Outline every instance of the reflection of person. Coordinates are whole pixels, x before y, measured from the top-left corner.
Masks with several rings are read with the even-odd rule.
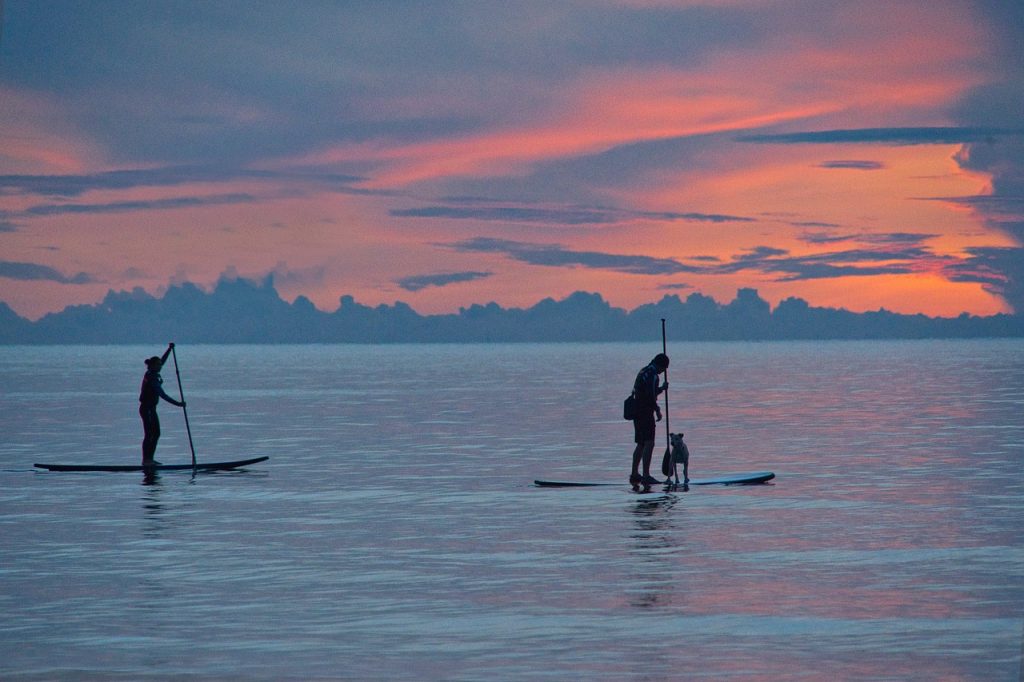
[[[650,468],[655,441],[656,429],[656,421],[660,421],[662,417],[657,396],[669,387],[667,381],[659,387],[658,375],[665,372],[669,365],[669,357],[661,352],[645,367],[638,374],[634,383],[634,395],[636,399],[636,408],[633,419],[636,445],[633,455],[630,483],[634,485],[642,484],[647,485],[655,484],[661,482],[650,475]],[[639,469],[642,462],[642,476]]]
[[[161,464],[154,459],[160,433],[160,425],[157,413],[157,406],[161,398],[179,407],[185,407],[185,403],[178,401],[166,394],[162,387],[162,379],[160,371],[168,356],[174,348],[174,344],[170,343],[167,350],[161,358],[155,356],[145,360],[147,370],[143,378],[140,391],[140,405],[139,412],[142,419],[144,430],[144,437],[142,445],[142,466]]]

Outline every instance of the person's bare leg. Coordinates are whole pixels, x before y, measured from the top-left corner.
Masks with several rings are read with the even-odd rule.
[[[655,442],[654,440],[649,440],[643,442],[642,463],[642,480],[646,483],[650,483],[650,479],[654,478],[650,475],[650,469],[652,461]]]
[[[631,483],[639,482],[640,477],[640,462],[641,464],[644,448],[644,443],[637,443],[632,456],[632,466],[630,480]]]

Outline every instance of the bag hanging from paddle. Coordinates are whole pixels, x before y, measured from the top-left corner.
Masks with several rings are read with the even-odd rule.
[[[623,418],[626,420],[631,421],[636,418],[636,405],[637,401],[635,395],[631,393],[625,400],[623,404]]]

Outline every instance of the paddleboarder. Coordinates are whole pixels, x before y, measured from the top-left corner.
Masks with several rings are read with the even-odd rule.
[[[658,396],[668,388],[668,381],[659,386],[659,375],[666,372],[670,362],[669,357],[664,353],[658,353],[651,362],[638,373],[634,383],[633,393],[636,403],[633,421],[636,446],[633,453],[630,483],[635,486],[642,484],[646,486],[661,483],[650,475],[650,469],[656,434],[656,422],[662,419],[661,409],[658,403]]]
[[[160,435],[160,425],[157,413],[157,406],[161,398],[176,406],[184,408],[187,403],[173,399],[163,390],[160,372],[164,363],[175,347],[171,342],[162,357],[153,356],[144,361],[148,369],[143,378],[140,391],[140,405],[139,412],[144,426],[144,438],[142,444],[142,466],[148,466],[161,464],[154,457]]]

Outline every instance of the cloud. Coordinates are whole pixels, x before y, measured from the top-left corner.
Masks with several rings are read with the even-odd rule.
[[[672,258],[656,258],[640,255],[627,255],[571,250],[559,245],[530,243],[482,237],[466,240],[444,245],[457,251],[499,253],[515,260],[533,265],[552,267],[580,267],[643,275],[659,275],[701,272],[702,268],[684,264]]]
[[[784,282],[793,281],[896,274],[907,274],[918,271],[917,261],[925,260],[932,261],[937,257],[925,249],[911,247],[895,250],[856,249],[798,256],[791,256],[788,251],[762,245],[746,253],[735,256],[731,262],[715,267],[714,272],[721,274],[730,274],[746,270],[751,270],[782,275],[777,279]]]
[[[1024,128],[968,127],[894,127],[887,128],[842,129],[821,131],[766,134],[755,134],[739,136],[736,141],[765,144],[850,144],[865,143],[899,145],[942,144],[963,144],[975,142],[991,142],[1000,138],[1024,136]]]
[[[144,270],[137,267],[129,267],[121,272],[119,275],[121,279],[128,280],[133,280],[146,279],[152,276]]]
[[[1018,314],[1024,313],[1024,250],[1018,246],[1024,243],[1024,138],[1019,134],[1013,137],[969,140],[954,158],[963,169],[988,174],[991,178],[991,194],[984,196],[958,198],[956,202],[970,207],[989,228],[1011,237],[1018,247],[969,249],[971,256],[953,273],[959,277],[976,277],[988,291],[1001,297]],[[956,121],[966,126],[1004,127],[1019,130],[1021,112],[1024,108],[1024,61],[1021,57],[1021,36],[1024,32],[1024,14],[1021,3],[1015,0],[980,0],[976,3],[980,16],[985,19],[992,33],[988,49],[998,62],[992,78],[970,90],[957,104],[954,111]]]
[[[63,6],[57,20],[45,4],[26,3],[19,15],[22,34],[39,38],[5,56],[7,70],[28,88],[60,92],[77,120],[123,159],[257,159],[315,150],[339,141],[428,140],[480,129],[496,119],[507,121],[541,109],[551,94],[591,70],[628,65],[637,69],[694,68],[725,48],[749,49],[769,33],[760,12],[737,6],[632,7],[616,2],[531,2],[507,4],[479,3],[404,3],[400,12],[385,3],[318,3],[285,8],[279,3],[125,3],[113,13],[74,3]],[[115,74],[118,88],[107,85]]]
[[[994,221],[994,225],[998,227],[1000,222],[1005,222],[1005,218],[1012,218],[1020,215],[1024,210],[1024,193],[1016,195],[1009,195],[1004,192],[1000,194],[950,197],[923,197],[922,200],[945,201],[977,209]]]
[[[457,196],[489,197],[478,201],[546,207],[567,205],[591,208],[608,208],[609,196],[642,195],[673,176],[734,170],[735,155],[723,151],[735,146],[732,133],[706,133],[702,123],[645,123],[645,128],[637,118],[646,120],[641,101],[646,97],[657,97],[645,91],[638,94],[640,111],[613,112],[615,118],[592,131],[589,120],[599,112],[612,107],[625,96],[613,88],[620,83],[609,77],[614,83],[602,84],[602,97],[592,105],[595,113],[581,114],[579,100],[589,99],[585,92],[556,103],[570,110],[568,123],[559,122],[556,135],[549,126],[521,125],[516,135],[481,136],[470,143],[460,142],[456,151],[461,155],[468,155],[479,165],[456,172],[449,167],[440,187]],[[666,214],[680,220],[754,221],[750,217],[718,212],[703,213],[677,211]],[[698,118],[698,114],[688,110],[686,100],[672,105],[684,119]],[[446,145],[437,144],[437,155],[453,153]],[[642,201],[629,206],[635,210],[643,210]],[[748,157],[757,151],[747,148]]]
[[[636,212],[637,217],[647,218],[656,220],[675,221],[686,221],[715,223],[736,222],[756,222],[754,218],[724,214],[714,214],[691,212],[678,213],[674,212]]]
[[[865,243],[886,245],[887,244],[901,244],[909,246],[918,245],[922,244],[927,241],[940,237],[942,235],[930,233],[892,232],[890,233],[862,233],[857,236],[858,240]]]
[[[582,208],[568,209],[550,209],[509,206],[475,207],[429,206],[420,208],[391,210],[389,214],[396,217],[440,218],[529,223],[581,225],[590,224],[604,224],[618,222],[620,217],[608,211]]]
[[[703,261],[700,265],[687,264],[674,259],[573,250],[560,245],[530,243],[483,237],[442,245],[463,252],[499,253],[518,261],[533,265],[551,267],[580,267],[641,275],[670,275],[682,273],[704,275],[729,275],[747,271],[778,275],[778,281],[810,280],[895,274],[908,274],[920,271],[926,265],[942,260],[927,249],[909,243],[900,248],[867,248],[794,256],[787,250],[769,246],[757,246],[724,262],[713,258],[693,259]]]
[[[1007,284],[1007,278],[1003,271],[1004,260],[1018,256],[1021,249],[1002,247],[979,247],[968,250],[970,257],[959,262],[947,266],[946,273],[952,281],[982,283],[987,287],[999,290]]]
[[[946,266],[943,271],[951,281],[981,283],[986,291],[1001,297],[1013,306],[1018,315],[1024,308],[1024,248],[1014,247],[978,247],[968,249],[969,257]]]
[[[902,244],[910,246],[923,244],[925,242],[938,237],[938,234],[901,232],[881,233],[869,233],[865,232],[857,233],[835,234],[825,232],[819,233],[806,232],[798,237],[801,241],[811,244],[827,244],[852,241],[857,241],[862,243],[879,245]]]
[[[639,219],[662,221],[685,221],[718,223],[729,222],[754,222],[751,218],[737,216],[691,212],[652,212],[603,207],[586,207],[578,206],[545,208],[532,206],[497,205],[485,206],[442,206],[438,205],[409,209],[397,209],[390,211],[390,215],[397,217],[439,218],[566,225],[613,224]]]
[[[96,279],[85,273],[79,273],[71,277],[66,276],[55,269],[44,265],[32,263],[5,261],[0,261],[0,278],[4,278],[25,281],[51,281],[66,284],[85,284],[96,283]]]
[[[262,280],[269,277],[273,283],[284,288],[318,287],[324,283],[328,274],[328,268],[323,265],[316,265],[305,268],[293,268],[283,261],[279,261],[268,273],[254,276],[250,279]],[[221,273],[221,279],[230,277],[229,272]]]
[[[1016,56],[1003,81],[979,88],[960,105],[959,119],[967,125],[944,127],[910,127],[843,129],[820,131],[746,135],[736,138],[741,142],[768,144],[848,144],[867,143],[899,146],[932,144],[963,145],[955,158],[962,168],[992,175],[992,191],[989,195],[960,197],[925,197],[929,200],[947,201],[971,207],[990,228],[1009,234],[1020,243],[1024,240],[1024,129],[1018,126],[1018,117],[1014,114],[1024,102],[1018,86],[1024,82],[1024,72]],[[987,291],[1000,297],[1017,313],[1024,311],[1024,248],[972,248],[968,258],[949,261],[940,271],[951,281],[981,283]],[[762,267],[772,271],[788,273],[784,279],[792,279],[911,272],[914,258],[937,258],[933,255],[908,253],[903,255],[909,261],[873,266],[834,265],[828,262],[803,259],[779,259],[763,262]],[[851,235],[861,242],[918,245],[935,236],[906,233],[892,233],[888,235]],[[1008,4],[990,3],[987,9],[997,15],[1011,13],[1013,26],[1024,27],[1024,16]],[[830,236],[805,236],[805,241],[828,243]],[[1011,54],[1019,55],[1018,47]],[[992,105],[998,99],[1000,106]]]
[[[805,233],[800,235],[799,239],[806,243],[819,245],[836,243],[848,241],[855,239],[856,235],[844,234],[832,234],[824,233]]]
[[[403,289],[413,292],[429,287],[443,287],[452,284],[482,279],[492,276],[492,272],[465,271],[467,272],[460,272],[420,275],[410,276],[395,281]]]
[[[739,255],[734,257],[734,262],[758,261],[788,254],[788,250],[765,246],[759,246],[750,250],[748,253]]]
[[[838,228],[842,226],[836,223],[817,221],[797,221],[789,223],[796,227],[819,228]]]
[[[785,259],[771,265],[767,265],[762,269],[766,272],[780,272],[785,274],[777,279],[783,282],[837,278],[855,276],[868,276],[902,274],[910,274],[915,270],[906,265],[868,266],[838,266],[827,263],[820,263],[810,262],[805,259]]]
[[[0,175],[0,193],[23,193],[61,197],[75,197],[91,191],[104,190],[121,190],[147,187],[172,186],[191,183],[219,183],[243,180],[289,180],[312,181],[321,184],[343,188],[363,180],[360,176],[329,172],[313,168],[298,168],[282,170],[261,170],[209,165],[189,165],[141,169],[127,169],[85,174],[64,174],[38,175],[18,174]]]
[[[817,166],[821,168],[834,169],[871,170],[879,170],[885,168],[885,164],[880,162],[863,160],[835,160],[823,162]]]
[[[691,73],[730,49],[753,50],[775,35],[785,17],[765,6],[630,7],[615,3],[528,3],[529,10],[462,5],[457,9],[407,6],[399,13],[356,2],[279,11],[262,2],[226,21],[223,8],[196,6],[185,12],[160,11],[138,2],[120,9],[121,20],[134,30],[107,34],[103,55],[90,42],[103,20],[83,8],[65,7],[65,25],[83,27],[49,49],[48,60],[26,58],[14,65],[26,82],[57,89],[81,104],[109,110],[107,119],[92,113],[89,123],[124,143],[125,153],[148,159],[203,157],[203,143],[215,159],[274,155],[279,148],[315,150],[340,140],[360,142],[383,139],[433,140],[490,128],[494,123],[526,118],[573,84],[603,69],[660,72],[673,69]],[[93,102],[89,85],[107,79],[115,66],[123,88],[140,95],[123,108]],[[28,33],[53,31],[51,18],[42,10],[24,11]],[[805,5],[799,11],[813,14],[814,21],[836,21],[835,7],[811,8]],[[122,117],[160,106],[150,117],[136,116],[135,126],[124,126]],[[282,55],[266,48],[298,34]],[[467,98],[465,90],[480,91],[480,100]],[[236,149],[244,139],[251,151]]]
[[[196,197],[182,197],[148,200],[140,200],[91,204],[46,204],[30,207],[19,214],[23,216],[47,216],[69,214],[117,213],[137,211],[168,210],[205,206],[252,203],[257,200],[255,196],[247,193],[229,193]]]
[[[856,183],[843,198],[804,183],[803,173],[822,185],[854,178],[874,181],[891,157],[869,148],[766,147],[755,144],[964,144],[978,146],[970,162],[983,170],[1002,163],[982,149],[1023,136],[1018,119],[949,118],[953,99],[984,79],[1002,77],[979,17],[991,1],[939,3],[917,0],[889,13],[859,11],[843,2],[608,0],[493,4],[403,3],[401,12],[379,3],[195,3],[170,0],[165,6],[129,2],[113,13],[70,2],[57,14],[44,3],[20,3],[21,40],[5,49],[4,91],[42,94],[49,138],[77,141],[82,152],[52,145],[24,161],[5,148],[0,197],[20,195],[10,213],[0,212],[0,232],[26,225],[17,240],[51,239],[54,219],[61,217],[65,260],[47,260],[70,273],[86,242],[75,241],[75,220],[97,213],[117,230],[156,230],[173,209],[259,202],[269,221],[290,227],[270,234],[237,220],[203,261],[168,251],[170,269],[183,258],[207,279],[230,258],[248,271],[264,268],[279,257],[301,264],[317,263],[327,251],[337,254],[327,278],[321,270],[280,275],[294,289],[365,280],[366,271],[409,286],[444,286],[451,282],[407,279],[385,253],[395,222],[412,238],[407,247],[486,234],[563,244],[467,240],[462,247],[551,268],[588,268],[633,274],[694,273],[716,276],[716,267],[775,268],[778,276],[832,276],[831,268],[916,267],[916,261],[813,261],[784,252],[756,251],[731,260],[728,255],[752,244],[793,244],[792,232],[809,231],[799,252],[877,245],[882,252],[924,244],[924,239],[858,235],[859,226],[893,225],[898,210],[872,193],[912,187],[921,194],[972,193],[956,182]],[[650,258],[634,230],[603,230],[601,247],[575,240],[588,230],[644,222],[645,235],[672,242],[674,258]],[[442,278],[479,265],[449,251],[453,263],[434,263]],[[650,291],[651,281],[601,276],[601,281],[636,287],[621,296]],[[104,214],[164,211],[128,227]],[[290,234],[327,216],[336,222],[297,241]],[[853,126],[947,121],[952,127],[853,128]],[[954,243],[971,216],[960,210],[945,244]],[[759,206],[787,212],[785,219],[750,218]],[[475,289],[500,298],[500,277],[491,277]],[[198,227],[223,224],[223,213],[211,208]],[[921,156],[910,167],[920,173],[943,173]],[[566,226],[556,238],[535,236],[538,226]],[[399,197],[399,202],[322,194],[326,192]],[[1011,195],[1001,173],[997,196],[1007,210]],[[27,228],[33,216],[54,216],[35,233]],[[289,191],[306,200],[268,206]],[[473,288],[452,286],[447,306]],[[133,255],[110,254],[125,269]],[[449,197],[462,194],[489,197],[478,202]],[[837,221],[791,224],[808,216]],[[974,110],[985,102],[980,90],[971,97]],[[28,175],[54,167],[66,175]],[[11,120],[28,118],[8,106]]]

